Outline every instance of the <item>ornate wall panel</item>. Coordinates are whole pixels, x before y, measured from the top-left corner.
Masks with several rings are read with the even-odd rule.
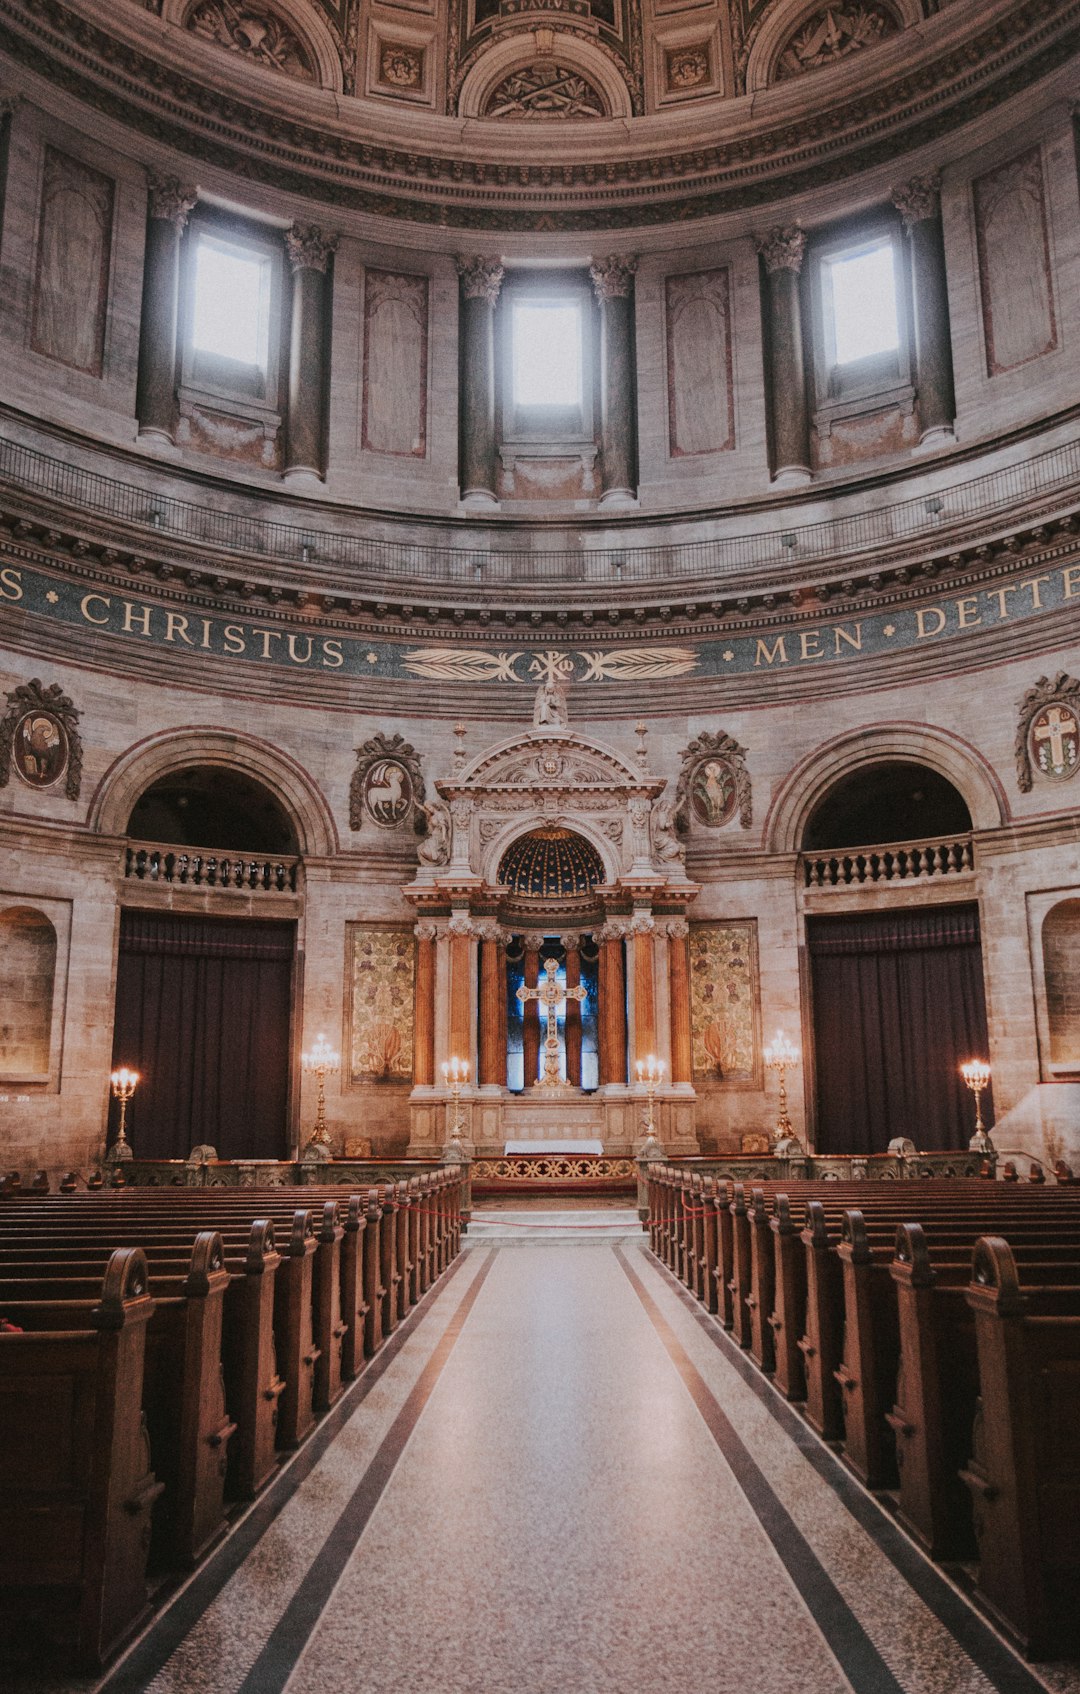
[[[38,910],[13,906],[0,915],[0,1082],[43,1078],[49,1073],[54,989],[57,954],[57,935],[50,920]]]
[[[186,27],[214,44],[241,55],[264,67],[303,81],[314,82],[318,80],[313,59],[304,42],[277,11],[260,0],[246,0],[242,8],[229,0],[198,0],[186,17]]]
[[[669,452],[673,458],[734,449],[735,431],[729,271],[726,267],[665,278]]]
[[[808,71],[829,66],[896,33],[901,26],[891,8],[878,4],[825,5],[802,20],[783,45],[775,63],[774,80],[781,81]]]
[[[45,151],[34,287],[31,344],[34,350],[73,368],[97,376],[102,375],[110,271],[115,185],[110,177],[48,146]]]
[[[383,1081],[410,1081],[413,1067],[413,1041],[414,937],[412,927],[357,924],[346,925],[346,1024],[348,1077],[351,1085]]]
[[[709,1082],[754,1089],[761,1086],[759,1015],[760,1009],[756,920],[746,920],[691,923],[689,936],[691,993],[693,1079],[696,1086]]]
[[[361,444],[365,450],[400,456],[425,457],[427,449],[429,279],[425,276],[399,274],[369,269],[365,277],[364,310]]]
[[[1054,297],[1045,186],[1041,150],[1037,146],[976,179],[973,188],[982,312],[988,375],[1004,373],[1056,349],[1058,342],[1057,319]]]

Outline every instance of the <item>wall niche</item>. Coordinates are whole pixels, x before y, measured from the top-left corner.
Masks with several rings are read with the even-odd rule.
[[[49,1077],[54,993],[57,961],[57,935],[51,920],[39,911],[28,907],[13,907],[0,912],[0,1081],[15,1082],[47,1081]]]
[[[1061,900],[1047,913],[1042,926],[1042,939],[1049,1038],[1049,1066],[1052,1077],[1080,1079],[1080,898]]]

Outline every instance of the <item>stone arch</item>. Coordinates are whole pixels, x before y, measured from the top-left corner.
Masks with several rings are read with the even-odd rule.
[[[832,9],[822,4],[822,0],[793,0],[792,4],[778,6],[766,15],[752,42],[746,64],[746,88],[748,93],[761,89],[777,82],[778,61],[793,37],[817,15]],[[895,21],[895,34],[923,20],[920,0],[872,0],[872,4],[861,8],[855,0],[851,4],[838,9],[880,12]]]
[[[13,904],[0,909],[0,1079],[15,1081],[42,1081],[48,1078],[51,1063],[53,1011],[59,941],[52,921],[41,911],[29,905]]]
[[[118,758],[103,777],[90,806],[89,827],[104,835],[124,836],[133,805],[146,788],[163,775],[195,765],[210,765],[235,769],[262,782],[290,816],[303,857],[320,857],[335,854],[339,848],[336,826],[325,797],[300,766],[277,749],[252,736],[222,729],[203,728],[164,732],[139,743]]]
[[[1080,1075],[1080,898],[1072,897],[1057,901],[1047,912],[1041,925],[1041,937],[1049,1045],[1048,1062],[1054,1074]]]
[[[248,10],[255,15],[265,13],[278,20],[295,37],[301,51],[310,64],[312,85],[342,93],[344,87],[343,70],[339,45],[329,24],[319,16],[317,8],[298,4],[296,0],[253,0]],[[186,32],[191,31],[192,14],[209,0],[163,0],[162,18]],[[257,67],[269,69],[276,75],[282,72],[265,56],[239,48],[233,50],[233,56]],[[224,52],[229,50],[227,44],[222,44]]]
[[[911,724],[878,724],[847,733],[813,752],[789,773],[775,792],[765,826],[765,847],[772,852],[799,852],[807,823],[815,808],[836,781],[861,767],[895,761],[925,765],[950,781],[967,803],[975,831],[997,827],[1009,819],[1008,801],[1003,787],[987,760],[966,742],[934,726]]]
[[[556,31],[548,51],[541,56],[534,31],[514,33],[483,51],[467,72],[461,87],[458,102],[458,116],[480,119],[485,117],[491,95],[512,72],[525,70],[546,60],[576,70],[599,94],[606,108],[605,118],[629,118],[632,114],[630,92],[615,63],[594,44],[566,31]]]

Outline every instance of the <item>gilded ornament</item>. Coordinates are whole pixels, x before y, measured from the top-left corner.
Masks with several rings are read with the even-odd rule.
[[[7,693],[7,711],[0,723],[0,788],[8,784],[12,769],[30,788],[50,788],[63,780],[66,799],[77,800],[80,792],[83,756],[82,745],[77,726],[80,714],[58,683],[46,687],[36,678]]]
[[[1030,792],[1035,773],[1052,781],[1068,780],[1080,767],[1080,680],[1060,671],[1053,677],[1041,676],[1022,698],[1015,745],[1018,786],[1022,792]]]

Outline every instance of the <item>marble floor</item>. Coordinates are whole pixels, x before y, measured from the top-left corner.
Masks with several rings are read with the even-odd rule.
[[[645,1250],[639,1231],[581,1239],[582,1214],[510,1251],[490,1212],[470,1246],[262,1498],[103,1682],[100,1694],[345,1694],[736,1694],[983,1694],[1080,1693],[1080,1676],[1066,1666],[1026,1667],[913,1545]]]

